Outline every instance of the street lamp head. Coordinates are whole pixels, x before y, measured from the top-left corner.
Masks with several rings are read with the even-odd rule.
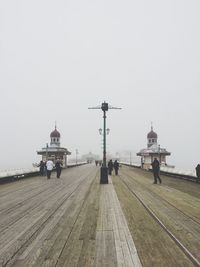
[[[102,135],[102,128],[99,128],[99,134]]]
[[[106,130],[107,136],[109,134],[110,130],[108,127]]]
[[[101,107],[102,111],[108,111],[108,104],[109,103],[103,102]]]

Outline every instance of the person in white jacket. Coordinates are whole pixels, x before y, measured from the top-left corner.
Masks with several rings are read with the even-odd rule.
[[[51,175],[51,171],[53,170],[54,165],[52,160],[48,160],[46,163],[47,173],[47,179],[50,179]]]

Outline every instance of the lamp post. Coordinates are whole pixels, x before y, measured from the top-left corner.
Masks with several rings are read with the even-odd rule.
[[[158,147],[159,160],[160,165],[161,164],[161,160],[160,149],[160,144]]]
[[[64,155],[65,165],[65,169],[67,166],[67,153],[65,151]]]
[[[46,163],[48,160],[48,143],[46,143]]]
[[[99,131],[99,132],[101,136],[103,131],[105,133],[103,135],[103,166],[106,167],[106,134],[107,136],[110,132],[110,129],[108,128],[104,131],[100,128]]]
[[[106,104],[105,100],[101,105],[102,106],[92,107],[88,109],[101,109],[103,112],[103,164],[101,168],[100,181],[101,184],[108,184],[108,170],[106,162],[106,132],[109,133],[109,129],[106,129],[106,111],[108,111],[110,109],[120,109],[122,108],[117,108],[109,106],[107,102]],[[102,134],[102,130],[101,128],[101,132]],[[99,131],[100,133],[100,128]]]
[[[76,149],[76,166],[77,164],[77,159],[78,153],[78,149]]]

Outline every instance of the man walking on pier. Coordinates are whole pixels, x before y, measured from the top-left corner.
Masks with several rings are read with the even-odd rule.
[[[109,175],[112,175],[113,167],[113,163],[112,158],[108,163],[108,171]]]
[[[151,165],[152,165],[152,167],[154,178],[154,184],[157,184],[157,178],[159,181],[161,185],[162,180],[161,182],[160,173],[160,164],[158,160],[156,159],[158,158],[155,158]]]
[[[115,175],[118,175],[119,165],[118,161],[116,160],[115,160],[113,165],[115,170]]]
[[[54,165],[52,160],[48,160],[46,163],[47,173],[47,179],[50,179],[51,175],[51,171],[53,170]]]
[[[57,178],[60,178],[62,167],[62,161],[61,163],[60,159],[57,159],[55,166],[57,175]]]

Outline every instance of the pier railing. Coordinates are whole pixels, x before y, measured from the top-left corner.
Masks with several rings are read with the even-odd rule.
[[[187,180],[195,182],[200,182],[198,178],[196,177],[195,172],[196,171],[187,171],[179,170],[175,168],[171,168],[166,166],[161,166],[160,169],[160,173],[164,175],[173,177]],[[133,163],[131,164],[126,162],[122,162],[119,164],[135,168],[140,168],[141,170],[141,165],[137,163]],[[147,171],[152,171],[151,167],[149,170],[145,170]],[[142,169],[144,170],[146,169]]]
[[[15,181],[26,178],[37,176],[40,174],[39,169],[39,167],[33,167],[31,168],[22,169],[18,169],[8,170],[0,171],[0,183],[10,182]],[[77,164],[75,163],[69,163],[66,168],[63,168],[63,169],[80,166],[81,165],[88,164],[85,162],[78,162]]]

